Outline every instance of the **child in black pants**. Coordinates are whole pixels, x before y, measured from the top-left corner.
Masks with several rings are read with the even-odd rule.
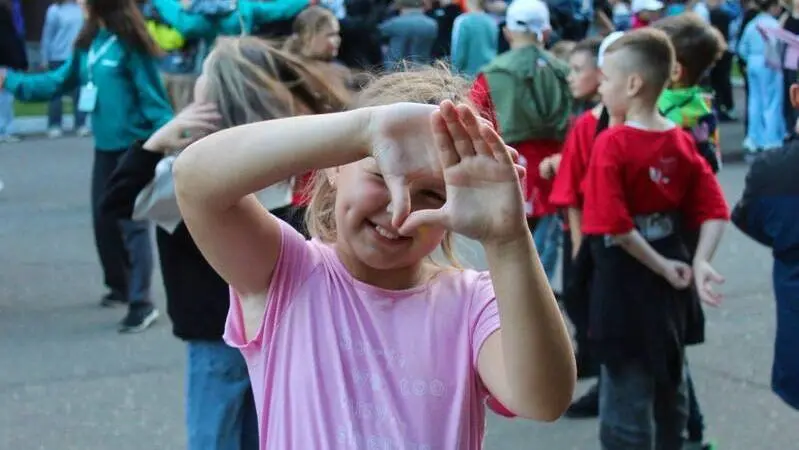
[[[689,337],[701,324],[693,323],[691,311],[699,306],[689,288],[693,282],[702,300],[715,305],[720,299],[710,285],[722,279],[709,264],[730,214],[719,185],[706,161],[700,156],[690,135],[658,114],[656,102],[671,75],[674,62],[674,50],[667,35],[658,30],[641,29],[626,34],[607,49],[601,69],[603,76],[599,94],[611,117],[624,117],[624,124],[607,129],[596,138],[585,181],[582,230],[594,261],[590,293],[590,336],[601,364],[600,415],[600,442],[605,450],[681,450],[687,415],[687,397],[684,366],[684,348]],[[685,231],[699,231],[696,251],[692,262],[684,239]]]

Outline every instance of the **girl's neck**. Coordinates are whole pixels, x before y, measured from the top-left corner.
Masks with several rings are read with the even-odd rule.
[[[363,283],[382,289],[396,291],[411,289],[427,282],[437,273],[432,264],[428,264],[422,261],[414,265],[408,267],[383,270],[374,268],[365,264],[343,246],[337,243],[333,247],[339,260],[353,278]]]

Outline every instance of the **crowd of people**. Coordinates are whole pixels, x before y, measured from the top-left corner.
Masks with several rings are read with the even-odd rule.
[[[711,263],[731,214],[715,175],[722,169],[718,122],[737,120],[730,78],[736,60],[747,83],[746,148],[754,162],[746,190],[731,218],[740,229],[774,249],[778,320],[773,386],[784,401],[799,410],[799,366],[794,252],[799,241],[796,182],[791,175],[799,150],[791,141],[796,115],[797,14],[770,0],[737,6],[715,0],[665,4],[657,0],[610,1],[466,0],[460,3],[419,0],[271,0],[62,0],[49,7],[42,36],[42,71],[31,72],[19,36],[0,36],[0,137],[8,143],[11,101],[49,101],[49,138],[62,136],[61,97],[73,96],[76,133],[94,138],[91,199],[94,236],[106,287],[101,306],[127,308],[119,332],[143,332],[160,317],[150,292],[153,269],[152,226],[174,335],[186,342],[186,428],[190,450],[319,448],[481,449],[487,408],[505,416],[551,421],[563,416],[599,418],[599,445],[605,450],[710,449],[684,348],[704,342],[703,303],[718,307],[722,298],[712,285],[724,282]],[[461,268],[453,247],[453,234],[469,237],[485,249],[487,272]],[[0,0],[0,29],[18,31],[10,1]],[[598,378],[586,395],[572,402],[576,378]],[[562,290],[554,293],[549,282],[562,270]]]

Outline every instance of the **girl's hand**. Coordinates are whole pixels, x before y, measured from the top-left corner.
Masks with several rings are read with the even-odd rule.
[[[406,235],[423,225],[442,226],[452,231],[481,242],[494,244],[511,241],[529,232],[526,225],[520,177],[524,175],[524,169],[514,163],[515,151],[507,147],[490,125],[480,120],[472,109],[464,105],[456,107],[451,101],[445,101],[440,105],[440,109],[432,113],[431,122],[446,187],[447,202],[439,210],[422,210],[411,213],[401,226],[399,232]]]
[[[201,138],[217,130],[219,121],[221,117],[216,111],[215,105],[194,103],[188,106],[170,121],[154,133],[145,143],[143,147],[145,150],[160,153],[166,153],[182,149]]]

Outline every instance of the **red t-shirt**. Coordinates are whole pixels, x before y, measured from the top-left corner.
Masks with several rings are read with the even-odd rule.
[[[549,198],[551,204],[560,208],[582,208],[583,200],[582,183],[586,173],[595,138],[598,118],[589,110],[578,116],[568,134],[563,147],[561,161],[553,183],[552,191]]]
[[[556,208],[549,201],[549,197],[552,187],[552,181],[541,178],[538,167],[543,159],[561,151],[562,142],[552,140],[530,140],[521,142],[507,143],[519,152],[519,164],[526,168],[526,178],[522,180],[525,197],[525,209],[528,217],[540,217],[556,213]],[[490,89],[487,81],[483,75],[479,73],[470,92],[470,99],[484,118],[491,120],[495,128],[502,134],[502,130],[498,127],[495,110],[490,94]]]
[[[680,212],[686,228],[690,230],[698,229],[704,221],[715,219],[729,220],[729,210],[720,186],[707,162],[699,155],[692,137],[679,127],[666,131],[643,130],[624,125],[607,129],[597,137],[584,184],[583,229],[584,234],[600,235],[604,234],[617,235],[627,233],[634,228],[633,216],[659,213]]]

